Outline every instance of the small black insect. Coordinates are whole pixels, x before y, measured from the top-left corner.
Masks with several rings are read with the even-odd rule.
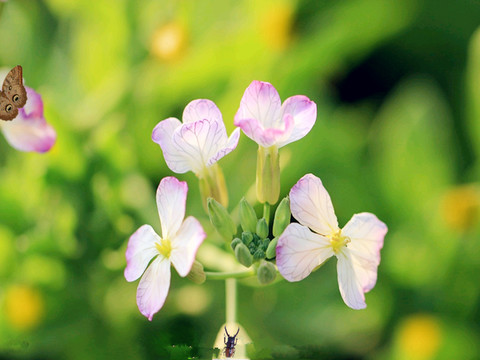
[[[225,357],[230,358],[234,356],[235,352],[235,347],[237,343],[237,341],[236,337],[238,334],[240,329],[238,327],[238,329],[234,336],[230,336],[225,325],[225,331],[228,338],[228,341],[225,336],[224,334],[224,342],[226,346],[224,347],[223,352],[225,356]]]

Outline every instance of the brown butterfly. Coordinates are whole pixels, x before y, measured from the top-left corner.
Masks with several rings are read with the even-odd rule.
[[[2,91],[0,91],[0,119],[7,121],[13,120],[18,114],[18,109],[23,107],[26,103],[27,99],[26,89],[23,85],[23,71],[21,66],[18,65],[10,71],[3,82]]]

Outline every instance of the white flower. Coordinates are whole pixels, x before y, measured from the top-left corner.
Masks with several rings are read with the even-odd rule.
[[[133,281],[137,279],[143,274],[137,289],[137,304],[140,312],[151,321],[154,314],[160,310],[164,303],[170,286],[170,267],[172,263],[180,276],[185,277],[190,271],[195,259],[196,252],[206,236],[201,224],[192,216],[184,220],[186,200],[188,188],[186,182],[181,182],[172,176],[162,179],[158,187],[156,197],[162,232],[162,236],[157,235],[150,225],[143,225],[130,237],[126,253],[127,264],[124,274],[127,281]],[[153,258],[149,267],[148,265]]]
[[[294,141],[301,139],[311,130],[316,120],[317,111],[316,104],[307,97],[302,95],[293,96],[285,100],[283,104],[277,91],[269,82],[253,81],[245,91],[241,101],[240,106],[235,116],[234,124],[242,129],[246,135],[261,146],[267,148],[273,146],[279,148]]]
[[[185,108],[182,119],[183,123],[172,117],[158,123],[152,133],[152,140],[161,146],[168,168],[177,173],[184,173],[191,170],[197,175],[202,175],[208,167],[214,164],[221,158],[235,149],[239,141],[240,130],[236,129],[229,138],[219,109],[212,101],[204,99],[191,101]]]
[[[377,268],[380,262],[380,250],[383,246],[384,237],[388,229],[374,214],[368,213],[355,214],[343,229],[339,229],[337,220],[330,197],[319,178],[311,174],[307,174],[297,182],[290,192],[291,213],[299,223],[291,223],[280,237],[276,248],[278,269],[282,276],[289,281],[299,281],[305,278],[317,267],[333,255],[337,257],[337,266],[339,289],[344,302],[353,309],[362,309],[366,307],[364,292],[370,291],[375,285],[377,278]]]

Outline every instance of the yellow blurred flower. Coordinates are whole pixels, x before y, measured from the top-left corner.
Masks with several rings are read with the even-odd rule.
[[[5,296],[4,309],[7,320],[11,327],[22,331],[27,331],[37,326],[43,317],[45,308],[42,294],[37,290],[25,285],[14,285],[7,289]]]
[[[480,209],[480,187],[475,184],[471,184],[467,185],[463,185],[452,188],[444,195],[442,206],[442,211],[444,219],[448,226],[456,230],[463,231],[467,230],[474,226],[479,221]]]
[[[185,51],[188,40],[187,32],[184,26],[177,22],[171,22],[159,27],[155,32],[152,39],[151,48],[152,53],[161,60],[166,61],[175,61],[182,57]]]
[[[398,343],[401,359],[418,360],[425,360],[434,358],[442,342],[442,330],[439,321],[433,316],[425,314],[417,314],[408,318],[401,323],[398,334]]]
[[[287,3],[272,3],[269,7],[265,8],[264,16],[260,20],[260,32],[266,44],[276,50],[283,50],[290,43],[292,35],[293,11],[292,5]]]

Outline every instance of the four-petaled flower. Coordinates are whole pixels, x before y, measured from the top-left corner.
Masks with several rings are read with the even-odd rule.
[[[27,101],[24,107],[20,108],[17,117],[11,121],[0,121],[0,127],[8,143],[17,150],[24,151],[32,151],[41,153],[49,151],[56,141],[56,133],[52,126],[47,123],[43,114],[43,104],[41,96],[31,88],[25,86],[27,94]],[[9,71],[0,71],[0,79],[4,79]]]
[[[380,260],[380,250],[383,246],[384,237],[388,229],[376,216],[370,213],[355,214],[343,229],[339,228],[330,197],[320,179],[311,174],[307,174],[299,180],[290,192],[291,213],[300,224],[293,223],[288,226],[280,237],[276,248],[278,269],[282,276],[289,281],[299,281],[305,278],[317,267],[329,258],[335,255],[337,259],[337,268],[340,293],[345,303],[353,309],[361,309],[366,307],[364,292],[370,291],[375,285],[377,278],[377,270]]]
[[[316,104],[307,97],[302,95],[298,95],[290,97],[282,104],[277,90],[268,82],[257,81],[253,81],[246,90],[243,96],[238,110],[235,116],[234,124],[242,129],[245,134],[259,145],[266,148],[273,146],[279,148],[294,141],[301,139],[311,130],[316,120]]]
[[[235,149],[238,143],[240,133],[237,128],[228,139],[221,112],[211,100],[199,99],[189,103],[184,110],[182,118],[183,124],[178,119],[171,117],[158,123],[152,133],[152,140],[161,146],[168,167],[177,174],[192,171],[198,176],[202,176],[208,167],[214,164],[220,159]]]
[[[185,277],[190,271],[195,259],[196,253],[206,235],[199,221],[193,217],[189,217],[184,220],[187,193],[188,189],[186,182],[182,182],[173,177],[167,177],[162,179],[157,189],[156,198],[163,236],[158,236],[150,225],[143,225],[130,237],[126,253],[127,264],[124,274],[127,281],[133,281],[137,279],[143,274],[137,289],[137,304],[141,313],[151,321],[154,314],[160,310],[164,303],[170,286],[170,263],[174,266],[180,276]],[[149,267],[148,265],[153,258]]]

